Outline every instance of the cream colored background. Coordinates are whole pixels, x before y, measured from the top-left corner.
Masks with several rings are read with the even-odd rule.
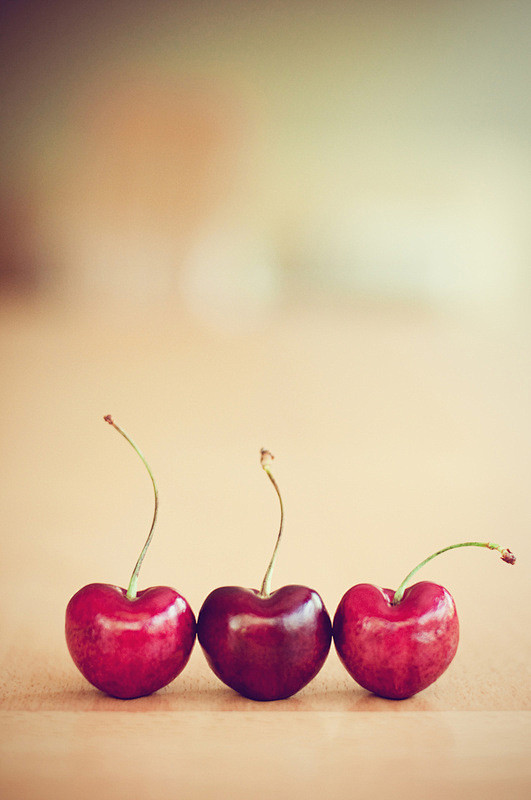
[[[0,82],[3,136],[0,148],[0,451],[2,456],[0,557],[0,795],[7,800],[74,798],[322,798],[528,798],[530,791],[529,595],[531,459],[529,99],[531,7],[528,2],[270,2],[50,2],[4,3]],[[499,541],[518,554],[515,568],[483,549],[447,553],[423,571],[422,578],[443,583],[454,595],[462,624],[456,660],[435,685],[408,701],[391,702],[367,694],[347,676],[333,649],[318,679],[290,700],[262,705],[239,697],[216,681],[197,646],[185,671],[172,685],[150,697],[123,703],[99,694],[75,671],[64,642],[64,611],[70,595],[92,580],[126,584],[152,519],[150,481],[131,449],[101,418],[110,412],[142,447],[158,479],[161,503],[158,528],[139,585],[170,584],[186,595],[196,613],[210,590],[222,584],[260,585],[279,525],[277,500],[259,465],[259,447],[270,447],[286,507],[286,527],[273,584],[302,582],[318,589],[332,615],[344,591],[361,580],[395,588],[414,564],[445,544],[473,539]]]

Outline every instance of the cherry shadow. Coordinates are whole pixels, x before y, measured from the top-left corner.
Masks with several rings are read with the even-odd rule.
[[[157,712],[231,712],[244,713],[299,712],[369,712],[392,713],[425,711],[432,712],[446,710],[436,700],[427,696],[418,695],[404,700],[392,700],[379,697],[359,687],[344,689],[303,690],[298,694],[284,700],[268,701],[251,700],[220,684],[198,688],[171,686],[145,697],[124,700],[109,696],[88,685],[78,688],[52,692],[39,692],[14,696],[2,704],[4,710],[71,712],[121,712],[134,713]]]

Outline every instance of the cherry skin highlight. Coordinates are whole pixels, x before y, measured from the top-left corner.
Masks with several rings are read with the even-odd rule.
[[[261,450],[261,464],[274,487],[280,503],[280,527],[275,547],[260,590],[234,586],[226,586],[213,590],[206,599],[199,613],[197,629],[198,639],[210,666],[219,679],[240,694],[253,700],[266,701],[284,699],[296,693],[312,680],[324,664],[331,644],[331,621],[321,598],[317,592],[305,586],[289,585],[272,592],[270,588],[272,572],[281,538],[283,525],[283,503],[278,487],[270,470],[270,464],[273,457],[267,450]]]
[[[454,600],[448,591],[438,584],[423,581],[406,588],[409,581],[424,564],[447,550],[468,546],[484,547],[499,552],[503,561],[514,565],[515,558],[511,551],[493,543],[466,542],[447,547],[431,555],[410,572],[396,591],[367,584],[358,584],[347,591],[342,598],[335,613],[333,625],[333,638],[340,660],[356,682],[366,689],[382,697],[392,699],[405,699],[427,688],[443,674],[455,656],[459,640],[459,624]]]
[[[158,586],[138,591],[137,584],[140,568],[152,538],[158,510],[158,492],[152,473],[143,455],[134,443],[109,415],[104,418],[130,443],[142,460],[152,481],[155,499],[154,515],[148,537],[134,568],[127,591],[119,586],[94,582],[79,590],[68,603],[65,620],[65,634],[68,649],[76,666],[88,681],[102,691],[117,698],[130,699],[150,694],[167,685],[183,670],[189,658],[195,641],[196,621],[192,610],[186,600],[171,587]]]

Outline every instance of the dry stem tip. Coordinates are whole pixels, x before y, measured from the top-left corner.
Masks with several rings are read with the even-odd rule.
[[[266,467],[270,465],[274,457],[271,452],[263,448],[262,448],[260,452],[261,456],[260,461],[262,467]]]
[[[511,565],[515,564],[516,560],[516,556],[512,553],[510,549],[506,548],[502,552],[501,556],[502,560]]]

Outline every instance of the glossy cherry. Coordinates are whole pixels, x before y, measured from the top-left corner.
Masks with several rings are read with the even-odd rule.
[[[331,622],[322,600],[317,592],[305,586],[289,585],[272,592],[270,588],[272,572],[282,533],[283,523],[283,503],[278,487],[270,470],[271,453],[261,450],[261,463],[279,498],[281,515],[279,532],[273,554],[264,578],[260,591],[236,586],[221,587],[211,592],[201,608],[198,619],[198,638],[210,666],[220,680],[245,697],[262,701],[283,699],[295,694],[314,678],[325,662],[331,643]]]
[[[459,639],[459,623],[453,598],[444,587],[430,582],[420,582],[406,589],[411,578],[424,564],[447,550],[465,546],[479,546],[499,551],[504,562],[514,564],[515,558],[511,551],[493,543],[466,542],[447,547],[431,555],[411,571],[396,591],[367,584],[359,584],[348,590],[342,598],[334,616],[333,633],[335,647],[342,662],[355,681],[368,690],[382,697],[394,699],[405,699],[428,687],[447,669],[456,652]]]
[[[196,624],[194,615],[187,601],[171,587],[159,586],[137,591],[137,585],[140,568],[152,538],[158,510],[158,491],[151,471],[139,448],[108,415],[104,418],[131,444],[144,463],[152,481],[155,498],[155,507],[150,532],[133,571],[127,591],[121,587],[102,583],[93,583],[82,588],[71,598],[66,610],[65,632],[68,649],[76,665],[87,680],[100,690],[117,698],[128,699],[150,694],[171,682],[184,668],[190,656],[195,639]]]

